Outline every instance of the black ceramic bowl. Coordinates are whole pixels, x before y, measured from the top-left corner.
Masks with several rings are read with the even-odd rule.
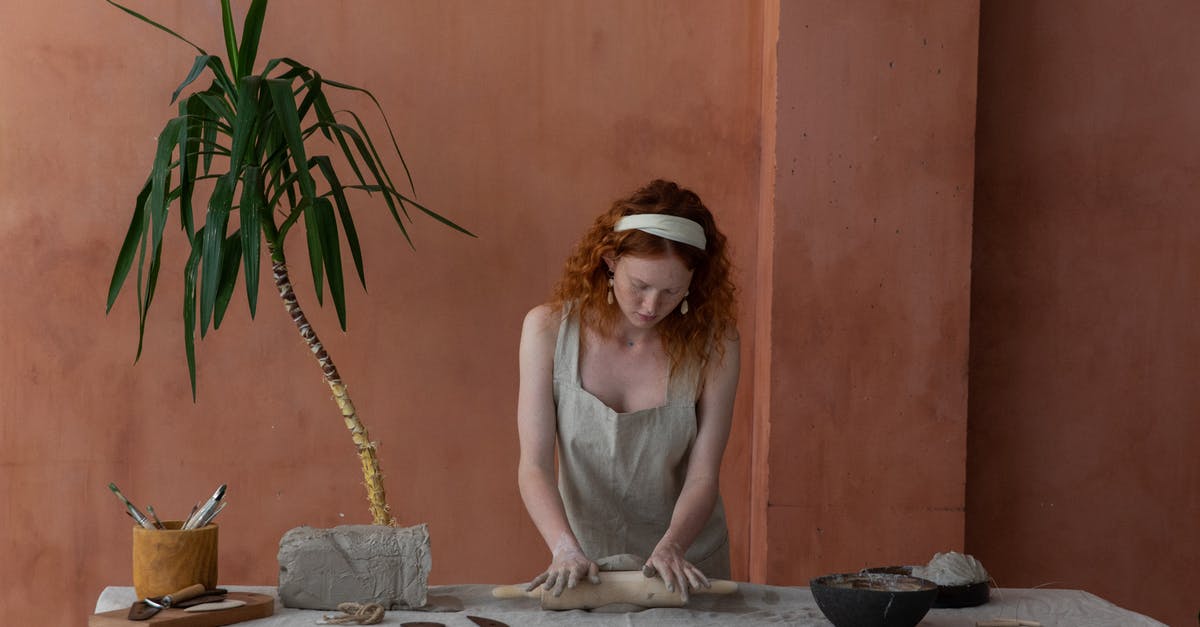
[[[979,606],[989,602],[990,588],[988,581],[961,585],[938,585],[938,594],[932,606],[934,608],[959,608]],[[912,566],[891,566],[865,569],[861,573],[887,573],[907,575],[912,575]]]
[[[888,573],[857,573],[828,575],[810,580],[810,587],[818,606],[830,622],[836,627],[913,627],[919,623],[929,610],[937,594],[937,585],[929,581],[905,575]]]

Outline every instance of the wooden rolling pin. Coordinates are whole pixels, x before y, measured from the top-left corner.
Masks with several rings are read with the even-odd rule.
[[[664,582],[660,577],[647,578],[639,571],[601,571],[599,584],[593,584],[585,578],[574,588],[566,588],[557,598],[542,587],[527,592],[524,585],[502,586],[493,589],[493,596],[500,599],[521,598],[539,598],[543,609],[559,610],[582,609],[591,609],[615,603],[631,604],[643,607],[684,607],[680,591],[671,592],[667,590]],[[711,587],[692,590],[688,594],[728,594],[737,591],[737,582],[725,580],[710,579]]]

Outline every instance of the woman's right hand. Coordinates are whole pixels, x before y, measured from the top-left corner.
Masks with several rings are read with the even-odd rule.
[[[544,590],[549,592],[556,597],[560,596],[565,588],[574,588],[580,580],[586,576],[589,581],[594,584],[600,583],[599,574],[599,567],[596,563],[589,559],[576,547],[560,549],[554,553],[550,566],[527,586],[526,590],[531,591],[542,585]]]

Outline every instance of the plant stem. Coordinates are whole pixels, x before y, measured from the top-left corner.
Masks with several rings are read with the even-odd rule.
[[[346,387],[341,380],[336,367],[308,321],[296,298],[282,254],[273,243],[268,242],[273,268],[274,280],[285,309],[322,369],[323,375],[333,394],[333,398],[341,413],[346,426],[350,432],[360,458],[373,524],[391,526],[396,525],[387,505],[382,473],[375,452],[375,444],[371,441],[366,427],[359,419]]]

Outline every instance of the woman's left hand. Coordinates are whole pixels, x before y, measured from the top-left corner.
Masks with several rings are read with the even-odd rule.
[[[711,587],[709,580],[699,569],[685,559],[683,548],[677,544],[664,538],[656,547],[643,568],[643,574],[649,577],[661,576],[668,590],[674,592],[677,588],[684,603],[688,603],[688,591]]]

